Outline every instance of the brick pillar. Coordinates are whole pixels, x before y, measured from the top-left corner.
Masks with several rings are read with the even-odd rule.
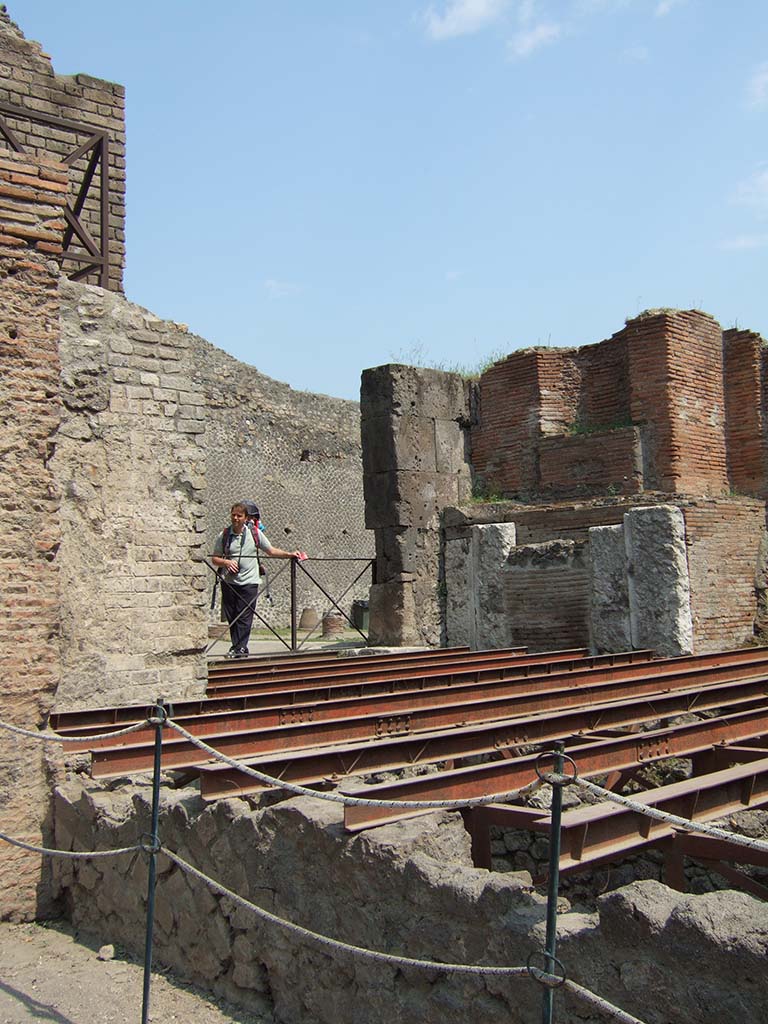
[[[631,394],[631,420],[643,428],[644,485],[646,489],[719,495],[728,490],[725,442],[725,410],[721,329],[712,317],[698,311],[661,310],[645,312],[628,323],[626,332],[629,348],[629,371]]]
[[[60,539],[57,496],[49,466],[60,418],[58,336],[59,332],[58,263],[64,221],[61,212],[68,186],[66,168],[52,161],[8,154],[0,158],[0,298],[0,441],[3,452],[3,471],[0,477],[0,595],[4,612],[0,620],[0,720],[33,729],[43,726],[60,678],[59,632],[60,626],[57,553]],[[46,838],[49,801],[47,752],[40,742],[0,732],[0,818],[3,830],[34,845]],[[17,920],[45,912],[47,901],[47,865],[34,855],[4,845],[0,866],[0,915]]]
[[[727,448],[729,477],[732,488],[742,494],[763,497],[768,493],[768,449],[766,405],[767,397],[764,382],[764,339],[752,331],[727,330],[723,332]]]

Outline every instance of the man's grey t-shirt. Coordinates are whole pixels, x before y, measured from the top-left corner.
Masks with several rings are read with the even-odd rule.
[[[218,535],[214,547],[214,556],[229,558],[239,562],[240,568],[237,574],[227,572],[225,577],[229,583],[240,586],[260,584],[261,580],[257,555],[257,548],[249,527],[245,526],[241,534],[237,535],[230,531],[230,538],[227,552],[223,551],[224,531]],[[265,554],[270,554],[273,549],[264,533],[259,528],[259,551]]]

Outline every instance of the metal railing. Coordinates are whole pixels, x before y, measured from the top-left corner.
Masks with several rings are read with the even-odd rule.
[[[74,204],[66,203],[63,211],[66,222],[62,245],[62,259],[85,264],[68,275],[71,280],[80,280],[95,270],[99,270],[99,285],[106,289],[109,285],[109,260],[110,256],[109,237],[109,137],[107,131],[95,126],[51,116],[6,102],[0,102],[0,134],[14,151],[21,153],[27,152],[7,122],[6,118],[29,121],[76,135],[88,135],[87,139],[60,160],[64,165],[71,167],[82,157],[89,156]],[[95,178],[99,170],[99,239],[97,244],[82,219],[81,215]],[[72,249],[73,242],[78,243],[86,252],[81,252]]]
[[[367,557],[311,557],[303,559],[293,558],[287,560],[274,572],[263,573],[269,581],[260,588],[262,600],[272,603],[271,591],[277,581],[285,572],[289,571],[290,599],[290,643],[286,640],[259,610],[256,597],[240,612],[240,616],[251,610],[255,618],[288,650],[293,652],[301,650],[322,625],[323,615],[319,616],[318,622],[306,631],[305,635],[299,640],[298,581],[304,577],[329,603],[328,611],[335,609],[352,629],[367,643],[368,636],[342,607],[341,603],[370,569],[372,583],[376,583],[375,558]],[[361,566],[350,582],[346,583],[341,593],[334,597],[316,577],[307,563],[350,563]],[[203,563],[217,576],[211,603],[213,609],[216,593],[216,582],[223,587],[229,585],[227,580],[207,558]],[[260,555],[260,560],[273,563],[278,560]],[[213,646],[209,643],[208,650]]]

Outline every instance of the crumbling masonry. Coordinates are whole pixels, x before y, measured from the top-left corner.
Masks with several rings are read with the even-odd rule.
[[[492,365],[472,386],[451,374],[400,366],[379,367],[363,374],[362,405],[367,526],[375,530],[380,574],[372,593],[372,632],[382,642],[468,642],[480,647],[527,643],[536,648],[587,644],[600,651],[646,646],[670,654],[742,645],[763,629],[765,501],[767,490],[765,343],[755,332],[722,330],[712,317],[697,311],[656,310],[641,314],[605,342],[577,349],[526,349]],[[454,431],[449,450],[424,438],[447,438]]]

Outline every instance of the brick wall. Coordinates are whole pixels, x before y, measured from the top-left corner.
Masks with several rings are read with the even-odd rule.
[[[589,645],[589,569],[586,543],[556,540],[541,544],[516,547],[511,553],[502,578],[506,610],[509,617],[509,645],[527,645],[532,652]]]
[[[539,443],[540,493],[554,498],[582,493],[589,495],[602,493],[615,494],[636,494],[643,490],[642,459],[640,433],[637,428],[624,428],[604,433],[598,432],[588,434],[542,438]]]
[[[630,398],[628,348],[625,332],[621,331],[610,338],[597,344],[580,348],[575,355],[579,367],[582,386],[576,423],[585,429],[596,430],[623,427],[630,423],[629,402]]]
[[[473,468],[485,491],[528,499],[638,492],[644,490],[720,494],[728,490],[725,429],[724,374],[720,326],[710,316],[696,311],[659,310],[643,313],[606,341],[577,349],[532,349],[514,353],[485,372],[479,383],[478,417],[471,434]]]
[[[0,720],[33,729],[43,726],[60,679],[59,546],[61,538],[57,490],[49,463],[63,410],[58,395],[59,359],[57,350],[59,305],[57,287],[61,211],[67,184],[66,169],[57,163],[12,155],[0,159],[0,301],[4,313],[0,327],[0,445],[3,455],[0,479],[0,665]],[[42,744],[3,732],[0,738],[0,811],[5,832],[36,845],[45,838],[45,824],[49,803],[46,756]],[[0,916],[18,919],[46,909],[48,897],[41,859],[6,845],[0,865]]]
[[[766,475],[768,468],[768,445],[766,437],[766,400],[764,364],[764,340],[752,331],[728,330],[723,332],[724,356],[726,432],[729,478],[733,488],[740,493],[763,497],[768,490]]]
[[[46,153],[61,159],[71,153],[89,137],[88,125],[109,132],[109,188],[110,289],[122,291],[122,277],[125,258],[125,162],[124,87],[82,74],[67,76],[55,74],[49,57],[37,42],[25,39],[21,31],[11,20],[3,7],[0,11],[0,102],[23,108],[33,117],[35,112],[84,125],[84,130],[76,133],[46,126],[23,117],[0,113],[25,151],[38,155]],[[92,187],[81,216],[91,236],[98,244],[100,235],[99,197],[98,188]],[[86,154],[73,164],[69,172],[71,203],[76,198],[88,161]],[[64,272],[70,274],[83,264],[64,260]],[[85,279],[97,283],[98,277],[95,271]],[[0,143],[5,149],[10,147],[0,134]]]
[[[752,640],[756,609],[756,583],[764,588],[766,580],[758,578],[758,559],[765,536],[765,505],[760,500],[740,499],[702,499],[681,505],[685,520],[695,647],[697,652],[742,646]]]
[[[719,495],[728,490],[726,458],[722,338],[721,328],[713,318],[697,311],[674,311],[663,314],[665,334],[667,341],[668,405],[670,412],[671,432],[668,462],[672,475],[669,485],[665,482],[663,489],[685,493]]]
[[[472,424],[470,436],[472,463],[479,488],[487,493],[515,494],[534,491],[538,480],[538,462],[536,445],[539,429],[539,399],[538,354],[535,349],[514,353],[491,367],[482,375],[479,388],[479,406],[477,420]]]

